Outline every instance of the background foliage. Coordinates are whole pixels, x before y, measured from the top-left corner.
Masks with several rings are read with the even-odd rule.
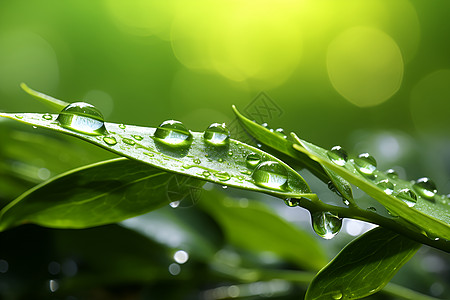
[[[351,153],[368,151],[377,158],[380,169],[395,168],[403,178],[432,177],[441,193],[450,193],[450,146],[448,114],[450,106],[450,44],[447,37],[450,27],[447,15],[450,5],[445,1],[300,1],[114,1],[4,1],[0,3],[0,110],[9,112],[20,111],[45,112],[46,108],[30,98],[17,87],[22,82],[51,95],[70,101],[82,100],[96,105],[109,121],[154,127],[166,119],[180,119],[190,130],[201,131],[214,122],[234,123],[231,103],[244,108],[247,115],[259,121],[299,133],[304,139],[328,148],[339,143]],[[75,289],[96,299],[162,294],[161,298],[195,295],[201,290],[221,288],[200,282],[207,259],[226,260],[236,269],[236,256],[247,267],[274,263],[273,257],[263,253],[255,256],[253,245],[243,250],[228,249],[243,238],[222,231],[230,225],[216,225],[223,217],[203,203],[202,208],[164,209],[151,222],[158,222],[161,233],[137,226],[143,217],[127,221],[123,224],[79,231],[52,230],[29,226],[17,228],[0,234],[0,295],[6,298],[38,293],[45,297],[59,297],[52,290],[58,291],[68,299],[87,295],[71,294]],[[39,182],[76,167],[113,157],[108,153],[75,140],[0,120],[0,200],[2,206]],[[448,255],[424,246],[392,280],[436,297],[450,298]],[[288,208],[268,196],[249,194],[229,189],[225,193],[242,202],[257,200],[264,202],[299,230],[313,236],[308,214],[299,209]],[[371,227],[357,221],[346,221],[340,234],[331,241],[318,241],[330,259],[347,241]],[[192,258],[179,275],[171,275],[169,267],[173,262],[172,254],[179,249],[189,250]],[[336,197],[310,175],[302,174],[316,193],[323,197]],[[301,294],[305,287],[289,287],[286,297]],[[211,228],[209,238],[200,237],[197,230],[206,227]],[[191,219],[198,219],[200,213],[208,226],[194,225]],[[178,243],[161,240],[164,235],[179,237]],[[198,229],[189,230],[177,223],[188,224]],[[233,284],[220,277],[223,286]],[[285,291],[279,283],[273,290]],[[166,288],[176,283],[177,291]],[[233,136],[241,135],[235,128]]]

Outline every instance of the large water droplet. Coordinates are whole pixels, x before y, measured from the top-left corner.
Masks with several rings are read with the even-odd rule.
[[[389,169],[385,171],[385,173],[389,178],[393,179],[397,179],[398,177],[398,173],[393,169]]]
[[[331,161],[337,165],[342,166],[344,166],[348,159],[348,155],[346,151],[340,146],[334,146],[331,150],[327,152],[327,155]]]
[[[256,167],[260,162],[261,160],[261,156],[259,154],[253,153],[251,153],[247,155],[246,160],[247,167],[251,168],[252,169]]]
[[[280,164],[280,163],[272,161],[267,161],[258,165],[251,175],[254,180],[256,185],[271,189],[280,190],[287,190],[288,173],[285,167]]]
[[[192,141],[192,135],[186,128],[183,123],[173,120],[167,120],[162,123],[155,131],[154,136],[159,141],[165,144],[172,146],[185,146],[189,145]]]
[[[103,117],[100,111],[90,104],[82,102],[76,102],[70,104],[64,108],[58,116],[57,120],[62,127],[73,130],[83,133],[91,135],[101,135],[106,134],[106,130]]]
[[[437,190],[435,183],[430,179],[426,177],[424,177],[419,179],[414,183],[413,187],[416,192],[422,197],[429,200],[434,198],[434,197],[438,191]]]
[[[328,239],[332,238],[338,234],[342,226],[342,219],[330,212],[316,212],[311,215],[313,228],[316,233],[323,238]]]
[[[385,193],[391,195],[393,193],[394,189],[394,184],[390,181],[387,179],[385,179],[380,181],[376,184],[378,188],[382,189]]]
[[[417,195],[411,190],[407,188],[400,190],[396,195],[396,197],[400,199],[404,202],[410,207],[412,207],[416,204],[417,200]]]
[[[372,175],[376,169],[377,163],[374,157],[367,153],[362,153],[356,158],[354,160],[357,166],[359,171],[365,175]]]
[[[208,127],[204,133],[204,137],[205,141],[213,145],[217,146],[221,146],[225,145],[229,142],[230,134],[229,130],[224,123],[221,124],[217,123],[213,123]]]

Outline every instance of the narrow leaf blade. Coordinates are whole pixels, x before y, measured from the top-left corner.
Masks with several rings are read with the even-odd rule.
[[[60,111],[68,105],[71,103],[69,103],[55,98],[40,92],[34,90],[29,87],[24,83],[19,84],[23,90],[27,93],[43,103],[51,107],[57,111]]]

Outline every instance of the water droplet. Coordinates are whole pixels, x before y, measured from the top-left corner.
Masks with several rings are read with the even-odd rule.
[[[70,104],[63,109],[57,118],[57,120],[62,127],[73,130],[83,133],[91,135],[101,135],[106,134],[106,130],[103,117],[100,111],[93,106],[87,103],[81,102],[76,102]]]
[[[261,160],[261,156],[258,154],[255,153],[251,153],[247,155],[246,160],[247,167],[251,168],[255,168],[260,162]]]
[[[126,127],[126,125],[122,124],[121,124],[117,126],[121,129],[125,129]]]
[[[371,206],[372,207],[368,207],[367,210],[372,212],[376,212],[376,208]]]
[[[332,299],[337,300],[338,300],[342,299],[343,295],[341,291],[337,291],[335,292],[331,295]]]
[[[422,197],[429,200],[434,198],[434,197],[438,191],[437,190],[435,183],[430,179],[426,177],[424,177],[419,179],[414,183],[413,187],[416,192]]]
[[[139,135],[132,135],[132,137],[138,141],[139,141],[143,140],[143,137]]]
[[[284,201],[287,206],[292,207],[300,206],[300,199],[288,198],[289,199],[285,199]]]
[[[287,136],[283,128],[279,128],[275,130],[275,133],[281,137],[285,139],[287,138]]]
[[[202,175],[205,177],[209,177],[211,175],[210,172],[206,171],[203,171]]]
[[[354,160],[356,164],[358,167],[358,169],[362,174],[371,176],[372,175],[376,169],[377,163],[374,157],[367,153],[362,153]]]
[[[35,126],[32,126],[33,129],[37,129],[39,127]]]
[[[260,125],[265,128],[270,129],[269,125],[267,125],[269,124],[265,122]]]
[[[376,184],[378,188],[382,189],[386,194],[391,195],[393,193],[394,189],[394,184],[390,181],[387,179],[385,179],[380,181]]]
[[[228,156],[231,156],[229,157],[233,156],[233,152],[231,151],[229,151],[228,154]]]
[[[198,158],[194,158],[193,161],[195,164],[200,164],[201,162],[202,161]]]
[[[223,189],[227,189],[229,187],[225,185],[222,186]]]
[[[348,155],[346,151],[340,146],[333,146],[330,151],[327,152],[327,155],[330,160],[335,164],[340,166],[344,166],[348,159]]]
[[[103,137],[103,140],[106,144],[111,145],[116,145],[117,143],[116,139],[114,138],[116,137],[110,136],[111,137],[105,136],[107,137]]]
[[[389,178],[394,179],[398,179],[398,177],[399,177],[397,172],[393,169],[389,169],[385,171],[385,173]]]
[[[23,119],[23,116],[21,115],[17,115],[16,113],[15,117],[18,119]]]
[[[258,165],[251,175],[254,180],[256,185],[271,189],[280,190],[286,190],[287,186],[288,177],[288,173],[285,167],[280,164],[280,163],[272,161],[267,161]]]
[[[347,206],[350,206],[350,201],[348,199],[342,198],[343,203]]]
[[[154,154],[149,152],[145,152],[142,154],[149,156],[150,157],[154,157]]]
[[[222,163],[223,161],[222,157],[221,159],[220,157],[218,160],[219,163]]]
[[[53,119],[52,115],[51,115],[48,113],[45,114],[41,117],[46,120],[52,120]]]
[[[257,142],[257,147],[260,148],[262,147],[262,144],[258,143]]]
[[[213,123],[208,127],[204,133],[204,137],[205,141],[213,145],[217,146],[221,146],[225,145],[229,142],[230,134],[229,130],[226,126],[225,123],[220,124],[218,123]]]
[[[122,141],[123,142],[126,144],[131,145],[135,145],[135,141],[131,139],[125,138],[123,138]]]
[[[410,207],[412,207],[416,204],[417,200],[417,195],[411,190],[407,188],[400,190],[395,196],[400,199],[404,202]]]
[[[183,123],[173,120],[167,120],[162,123],[155,131],[154,136],[159,141],[165,144],[172,146],[185,146],[189,145],[192,141],[192,135],[186,128]]]
[[[337,235],[340,230],[342,226],[342,219],[330,212],[316,212],[311,214],[313,227],[314,231],[321,237],[326,239],[330,239]]]
[[[231,177],[227,172],[222,171],[214,173],[214,176],[221,181],[226,181],[230,179]]]

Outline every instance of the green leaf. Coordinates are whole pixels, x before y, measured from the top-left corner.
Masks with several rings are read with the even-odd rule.
[[[357,299],[365,297],[375,293],[384,287],[396,273],[416,252],[420,248],[421,244],[385,229],[379,227],[370,231],[359,237],[350,243],[326,266],[315,276],[308,289],[306,299]]]
[[[58,115],[30,113],[10,114],[0,112],[0,116],[5,117],[38,127],[42,127],[61,132],[77,137],[113,152],[151,165],[161,169],[224,185],[266,193],[281,198],[317,197],[310,190],[307,184],[300,175],[287,165],[275,157],[258,149],[235,140],[230,140],[228,144],[220,147],[207,144],[203,137],[203,133],[197,132],[190,132],[192,138],[189,145],[182,147],[172,147],[164,144],[154,137],[156,128],[110,123],[105,123],[106,131],[105,135],[90,135],[63,127],[57,120]],[[286,172],[286,181],[282,188],[273,188],[259,184],[252,176],[255,167],[247,165],[246,156],[253,153],[264,161],[272,161]],[[272,179],[271,174],[265,173],[262,179]],[[90,121],[99,122],[91,119]]]
[[[417,195],[417,202],[412,208],[400,198],[394,195],[404,189],[414,190],[413,183],[397,178],[390,178],[383,172],[376,170],[373,173],[373,177],[365,176],[360,173],[354,159],[349,159],[344,166],[335,165],[328,156],[328,151],[310,143],[300,139],[294,135],[299,144],[294,144],[294,149],[306,154],[315,160],[326,166],[351,183],[357,186],[389,210],[392,214],[401,218],[418,227],[416,231],[422,231],[431,239],[436,240],[443,239],[442,244],[450,239],[450,205],[442,200],[442,196],[436,195],[433,199],[429,200]],[[395,187],[391,194],[387,193],[376,184],[382,180],[387,180],[392,183]]]
[[[61,228],[82,228],[117,222],[156,209],[173,201],[172,195],[176,195],[176,200],[180,200],[180,196],[187,195],[194,189],[199,189],[205,182],[196,179],[168,173],[141,163],[124,158],[119,158],[87,166],[64,173],[39,185],[23,194],[0,211],[0,230],[26,223],[35,223],[43,226]]]
[[[327,184],[331,181],[337,190],[343,198],[354,204],[354,203],[351,185],[344,179],[331,170],[305,155],[296,151],[292,147],[294,143],[282,134],[270,130],[252,121],[245,117],[233,106],[234,112],[245,129],[247,131],[255,138],[264,144],[272,148],[297,160],[304,167],[311,171],[316,176]]]
[[[199,204],[215,218],[223,228],[227,239],[232,245],[257,253],[270,252],[282,258],[294,263],[303,268],[310,270],[318,270],[327,262],[327,258],[317,240],[307,233],[287,222],[274,213],[261,203],[246,199],[242,199],[236,200],[225,196],[217,192],[205,192]]]
[[[19,84],[23,90],[27,93],[43,103],[51,107],[57,111],[59,111],[66,107],[66,106],[70,104],[70,103],[60,100],[50,96],[34,90],[29,87],[24,83]]]

